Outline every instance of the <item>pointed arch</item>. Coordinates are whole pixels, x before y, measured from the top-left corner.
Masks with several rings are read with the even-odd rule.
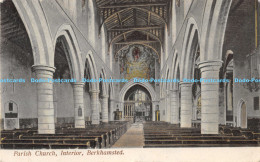
[[[154,89],[150,83],[142,82],[134,82],[133,78],[132,80],[131,80],[123,86],[124,87],[120,90],[119,95],[119,101],[123,103],[124,101],[124,97],[127,91],[132,87],[136,85],[139,85],[147,89],[148,92],[150,93],[152,101],[156,101],[156,93]]]
[[[186,30],[185,29],[184,41],[182,49],[182,53],[180,63],[180,79],[187,78],[191,78],[193,74],[193,61],[194,55],[196,51],[195,51],[198,45],[200,45],[200,35],[197,24],[194,18],[190,17],[188,20]]]
[[[67,60],[68,60],[72,76],[72,78],[74,78],[78,80],[81,80],[84,76],[84,66],[83,68],[81,53],[76,36],[71,26],[67,24],[64,24],[60,26],[56,33],[54,41],[54,46],[56,45],[58,38],[63,38],[62,41],[62,42],[65,47],[63,48],[67,48],[68,53],[67,56]]]
[[[114,94],[115,96],[114,91],[114,86],[113,82],[110,82],[109,84],[110,90],[110,94],[108,95],[110,95],[113,100],[114,98]],[[110,77],[111,80],[114,78]]]
[[[170,70],[171,69],[167,68],[166,72],[166,88],[165,86],[166,90],[166,91],[170,89],[168,89],[170,85],[170,84],[167,80],[170,79],[170,74],[169,76],[170,72]]]
[[[90,76],[91,78],[89,79],[94,79],[98,80],[97,70],[95,62],[93,58],[93,54],[92,51],[89,51],[86,56],[85,64],[88,63],[90,67],[89,66],[90,70]],[[92,82],[91,86],[91,90],[96,90],[100,89],[98,87],[98,82]]]
[[[179,78],[178,78],[177,73],[177,69],[179,65],[178,53],[176,49],[174,52],[174,55],[172,61],[171,72],[170,76],[171,74],[171,79],[181,79]],[[170,88],[173,90],[177,88],[177,86],[178,82],[171,82],[171,84]]]
[[[199,61],[216,60],[222,60],[222,52],[227,21],[230,8],[232,1],[233,0],[218,0],[216,1],[207,1],[205,7],[203,20],[202,27],[201,31],[203,31],[201,34],[201,60]]]
[[[30,4],[26,1],[14,0],[12,1],[16,8],[23,22],[28,35],[29,36],[33,54],[34,58],[34,65],[47,65],[53,67],[54,65],[54,56],[53,58],[54,52],[54,48],[52,44],[51,34],[49,28],[48,24],[43,11],[42,9],[39,1],[34,1]],[[37,11],[35,12],[37,13],[33,14],[33,10]]]
[[[102,90],[103,94],[101,95],[109,95],[108,92],[108,90],[107,83],[102,81],[102,82],[101,84],[100,82],[98,83],[102,85]],[[104,71],[104,68],[102,68],[100,74],[101,78],[103,79],[107,79]]]

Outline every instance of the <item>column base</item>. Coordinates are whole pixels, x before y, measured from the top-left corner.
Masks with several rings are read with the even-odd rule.
[[[191,128],[193,127],[189,124],[181,124],[180,127],[183,128]]]
[[[55,130],[38,130],[38,134],[55,134]]]
[[[218,123],[202,123],[201,126],[201,134],[219,134],[219,127]]]
[[[92,125],[99,125],[100,123],[100,121],[98,120],[92,120]]]
[[[43,124],[39,123],[38,126],[38,134],[55,134],[55,125],[53,124]]]
[[[85,128],[85,120],[83,119],[75,119],[75,128]]]

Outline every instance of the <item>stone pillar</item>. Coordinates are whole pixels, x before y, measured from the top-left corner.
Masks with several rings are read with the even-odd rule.
[[[122,113],[122,117],[120,121],[125,121],[125,115],[126,115],[124,111],[124,102],[118,102],[119,106],[119,111],[123,112]]]
[[[171,124],[179,124],[179,91],[177,90],[172,90],[170,94],[171,100]]]
[[[224,82],[222,89],[220,86],[219,97],[220,97],[219,100],[220,105],[219,106],[219,112],[220,110],[219,115],[219,124],[226,125],[226,112],[225,97],[226,97],[225,90],[225,84]]]
[[[92,114],[91,119],[92,117],[92,124],[99,124],[100,122],[99,106],[98,99],[99,101],[99,91],[97,90],[93,90],[89,92],[91,92],[91,102]]]
[[[108,95],[104,95],[103,97],[102,95],[102,122],[108,123],[109,119],[108,118]]]
[[[159,107],[160,113],[160,121],[166,121],[165,116],[165,98],[160,98],[160,109]]]
[[[42,65],[35,65],[32,67],[37,79],[42,79],[40,80],[42,81],[37,83],[37,99],[38,119],[38,133],[41,134],[55,134],[55,120],[54,111],[53,92],[53,83],[47,80],[49,79],[53,79],[53,73],[55,72],[55,68],[53,67],[46,66]]]
[[[190,128],[192,125],[192,83],[182,82],[180,83],[181,89],[181,111],[180,126],[183,127]]]
[[[110,98],[110,116],[109,114],[110,118],[109,116],[109,121],[114,121],[114,115],[115,107],[115,103],[114,99]]]
[[[170,101],[171,103],[170,98],[170,91],[168,90],[166,90],[166,101],[165,99],[166,103],[166,106],[165,104],[166,108],[166,120],[167,122],[171,122],[171,106]]]
[[[201,120],[201,133],[204,134],[218,134],[219,126],[219,82],[215,81],[220,78],[219,77],[219,70],[222,65],[222,61],[205,61],[207,62],[203,62],[199,63],[199,67],[201,71],[201,103],[202,107]]]
[[[152,102],[152,121],[155,121],[156,119],[155,113],[156,109],[157,102],[153,101]]]
[[[85,83],[79,82],[72,84],[73,88],[74,105],[74,112],[75,128],[85,128],[85,118],[84,111],[85,113],[84,108],[84,99],[83,94],[84,88],[83,90],[84,84]]]

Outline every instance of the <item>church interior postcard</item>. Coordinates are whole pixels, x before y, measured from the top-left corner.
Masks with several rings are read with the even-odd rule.
[[[27,161],[105,161],[134,162],[195,161],[260,162],[260,0],[0,0],[0,136],[0,162]]]

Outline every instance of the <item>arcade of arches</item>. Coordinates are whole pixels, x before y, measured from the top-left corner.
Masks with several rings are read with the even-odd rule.
[[[55,127],[64,124],[72,124],[76,128],[84,128],[88,125],[98,125],[114,121],[147,122],[158,121],[179,126],[181,130],[198,126],[201,134],[220,134],[219,125],[224,125],[232,127],[250,128],[250,120],[260,121],[259,97],[260,87],[259,82],[238,82],[238,79],[254,78],[260,79],[260,20],[260,3],[256,0],[127,0],[79,0],[75,1],[67,0],[48,0],[44,1],[34,0],[2,0],[1,5],[1,72],[0,76],[1,104],[1,125],[4,130],[37,128],[38,134],[55,134]],[[138,83],[134,78],[139,78]]]

